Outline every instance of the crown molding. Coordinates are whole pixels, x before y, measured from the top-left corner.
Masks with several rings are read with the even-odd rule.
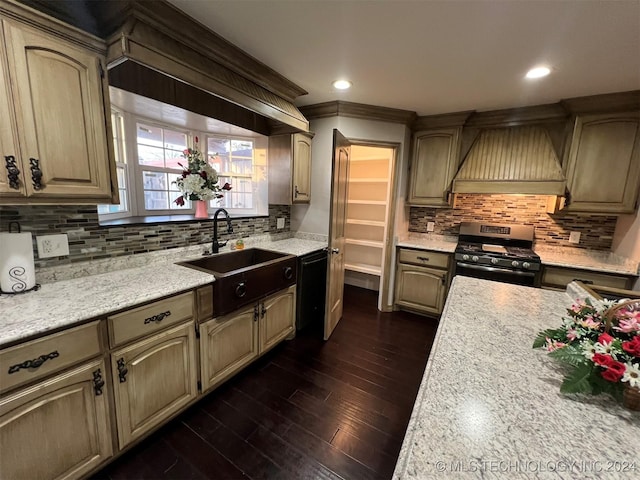
[[[567,110],[573,114],[582,114],[623,111],[640,110],[640,90],[579,97],[569,99],[565,99],[560,102]]]
[[[343,101],[331,101],[322,103],[299,107],[299,109],[307,119],[315,119],[339,116],[403,124],[409,126],[411,125],[416,117],[416,113],[411,111]]]

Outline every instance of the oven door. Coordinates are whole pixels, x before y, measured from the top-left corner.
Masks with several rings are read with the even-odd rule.
[[[470,264],[462,262],[456,262],[455,274],[472,277],[507,283],[538,287],[538,276],[536,272],[514,270],[484,265]]]

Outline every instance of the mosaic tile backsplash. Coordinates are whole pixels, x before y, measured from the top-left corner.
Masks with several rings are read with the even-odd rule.
[[[0,231],[8,231],[10,222],[19,221],[23,232],[31,232],[33,236],[36,269],[45,267],[89,260],[121,256],[200,244],[211,244],[213,234],[213,220],[191,220],[182,222],[135,225],[99,226],[97,211],[95,206],[0,206]],[[232,219],[234,234],[227,234],[224,222],[219,224],[219,236],[221,240],[244,238],[254,235],[270,233],[280,233],[290,231],[290,207],[285,205],[269,205],[269,217],[254,217],[238,219]],[[69,256],[37,259],[36,235],[57,234],[66,233],[69,239]],[[277,217],[285,217],[285,229],[276,230],[276,222]]]
[[[546,196],[532,195],[500,195],[458,194],[456,209],[440,209],[420,207],[410,207],[409,232],[427,233],[427,222],[435,222],[434,234],[457,235],[459,231],[459,224],[463,221],[482,221],[496,223],[533,225],[535,229],[536,244],[541,245],[584,248],[599,250],[610,250],[616,225],[617,217],[597,215],[565,213],[561,211],[552,215],[546,213]],[[568,242],[571,231],[581,232],[580,243],[576,245]]]

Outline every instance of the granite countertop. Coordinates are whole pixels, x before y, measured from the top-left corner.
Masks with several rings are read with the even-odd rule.
[[[424,234],[410,233],[399,238],[396,245],[402,247],[416,248],[447,253],[453,253],[459,239],[455,236],[448,236],[433,234]]]
[[[543,265],[576,268],[600,272],[615,273],[630,275],[638,275],[640,266],[638,262],[606,251],[587,250],[583,249],[554,247],[546,247],[540,246],[533,249],[541,258]]]
[[[462,478],[555,478],[636,478],[640,464],[640,452],[634,439],[640,438],[640,413],[626,410],[605,396],[571,399],[558,393],[563,374],[557,364],[541,350],[532,350],[532,344],[538,330],[557,326],[573,299],[565,293],[457,276],[453,282],[421,384],[394,474],[393,479]],[[635,462],[635,471],[620,472],[620,468]]]
[[[175,264],[175,262],[200,257],[204,248],[196,246],[97,261],[49,268],[46,272],[36,272],[37,281],[42,284],[40,290],[13,296],[0,295],[0,347],[72,325],[145,302],[209,284],[215,280],[212,275]],[[246,247],[258,247],[300,256],[325,247],[326,243],[316,241],[293,238],[271,241],[267,238],[245,239]],[[226,247],[221,253],[231,251]]]

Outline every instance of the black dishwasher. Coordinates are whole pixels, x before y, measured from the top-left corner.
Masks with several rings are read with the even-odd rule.
[[[297,302],[296,329],[301,330],[310,326],[314,330],[322,331],[324,323],[326,284],[327,262],[327,253],[323,250],[318,250],[299,257],[297,288]]]

